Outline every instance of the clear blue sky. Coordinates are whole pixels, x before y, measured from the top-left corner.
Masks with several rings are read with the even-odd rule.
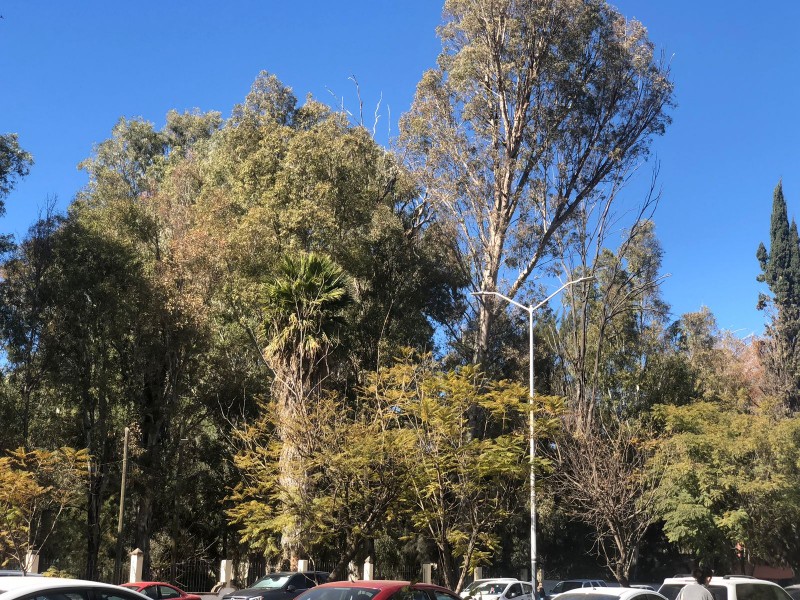
[[[374,109],[382,97],[376,138],[384,140],[397,131],[397,118],[408,109],[419,75],[434,63],[440,46],[434,32],[442,11],[440,0],[372,0],[279,2],[272,0],[172,0],[127,2],[43,0],[0,0],[0,133],[18,132],[22,145],[33,154],[37,164],[7,201],[8,214],[0,223],[0,231],[23,235],[48,196],[56,196],[63,208],[86,181],[76,167],[109,132],[119,116],[141,116],[161,127],[168,109],[218,110],[226,117],[234,104],[242,100],[260,69],[272,71],[302,99],[307,93],[358,112],[352,74],[360,81],[366,124],[372,127]],[[643,21],[657,47],[670,57],[678,104],[672,125],[653,147],[661,166],[662,201],[656,214],[657,231],[665,252],[663,293],[676,316],[708,305],[722,326],[742,336],[763,331],[764,317],[755,308],[758,295],[756,249],[759,241],[767,241],[772,190],[782,177],[791,217],[800,217],[800,122],[798,118],[800,61],[800,1],[778,0],[756,4],[743,0],[620,0],[614,3],[624,15]]]

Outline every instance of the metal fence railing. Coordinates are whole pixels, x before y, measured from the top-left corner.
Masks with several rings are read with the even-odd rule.
[[[160,568],[151,567],[151,577],[155,580],[171,583],[185,591],[205,593],[210,592],[216,583],[218,565],[210,560],[198,558],[182,561],[169,566]]]

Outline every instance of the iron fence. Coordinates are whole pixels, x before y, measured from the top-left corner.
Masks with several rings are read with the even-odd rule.
[[[204,593],[210,592],[216,583],[217,564],[209,560],[199,558],[182,561],[163,568],[151,567],[151,575],[154,580],[169,582],[186,591]]]

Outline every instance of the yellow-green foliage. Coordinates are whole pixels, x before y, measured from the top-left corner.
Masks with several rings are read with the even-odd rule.
[[[74,506],[82,497],[83,489],[80,483],[85,479],[89,459],[88,452],[65,447],[53,451],[41,449],[26,451],[21,448],[0,459],[0,553],[7,557],[6,562],[12,558],[23,565],[25,554],[33,548],[40,549],[47,539],[62,512]]]

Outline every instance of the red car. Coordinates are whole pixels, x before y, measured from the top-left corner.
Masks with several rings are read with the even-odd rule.
[[[162,582],[137,582],[135,583],[126,583],[121,586],[129,588],[139,592],[155,600],[202,600],[201,596],[187,593],[180,589],[168,583]]]
[[[461,600],[455,593],[443,587],[437,585],[418,583],[413,584],[407,581],[383,580],[366,580],[362,581],[342,581],[325,583],[308,590],[298,596],[295,600]]]

